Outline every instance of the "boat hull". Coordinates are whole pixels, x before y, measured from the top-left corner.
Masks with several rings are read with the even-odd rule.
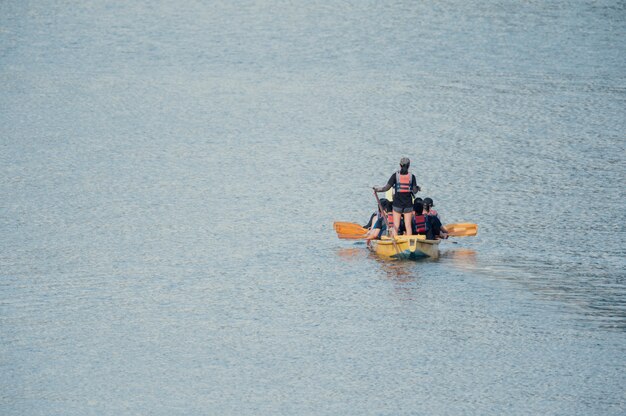
[[[408,259],[433,258],[435,259],[439,257],[439,247],[440,240],[427,240],[422,236],[398,236],[395,242],[386,236],[379,240],[372,240],[370,249],[379,255],[397,259]]]

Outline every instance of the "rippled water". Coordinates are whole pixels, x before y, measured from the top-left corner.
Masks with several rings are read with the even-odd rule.
[[[626,9],[621,1],[571,2],[355,2],[27,2],[0,2],[0,413],[8,415],[197,414],[622,414],[626,413],[626,267],[625,255]],[[413,160],[413,172],[447,222],[478,222],[479,236],[442,243],[439,261],[393,262],[369,254],[362,244],[337,240],[330,224],[336,220],[364,222],[374,207],[371,185],[382,185],[405,154]]]

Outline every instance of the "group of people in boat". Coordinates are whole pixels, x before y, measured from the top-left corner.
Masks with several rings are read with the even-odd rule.
[[[399,235],[425,235],[427,239],[431,240],[443,238],[447,238],[447,231],[443,225],[437,212],[434,208],[434,201],[430,198],[417,198],[413,196],[422,189],[417,185],[415,176],[409,172],[410,160],[404,156],[400,161],[400,169],[392,174],[385,186],[372,188],[378,193],[387,191],[393,188],[394,191],[392,201],[381,197],[377,211],[371,215],[369,222],[363,227],[369,229],[365,240],[379,239],[384,235],[395,237]]]

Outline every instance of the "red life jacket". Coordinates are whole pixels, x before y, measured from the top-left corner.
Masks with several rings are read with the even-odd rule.
[[[414,216],[414,218],[413,218],[417,233],[420,234],[425,234],[426,232],[426,220],[424,215],[420,215],[418,216]]]
[[[412,192],[413,186],[413,175],[409,172],[406,174],[402,174],[398,171],[396,174],[395,192],[407,193]]]

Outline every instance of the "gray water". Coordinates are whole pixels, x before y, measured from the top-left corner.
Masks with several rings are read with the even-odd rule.
[[[67,2],[0,1],[0,414],[10,415],[376,414],[485,414],[623,415],[626,411],[626,261],[624,192],[626,180],[626,5],[620,1],[440,1],[436,2],[314,1]],[[478,222],[477,237],[442,242],[438,261],[401,262],[379,259],[358,243],[335,238],[332,221],[365,222],[375,206],[370,186],[384,184],[403,156],[408,156],[425,196],[432,197],[445,222]]]

